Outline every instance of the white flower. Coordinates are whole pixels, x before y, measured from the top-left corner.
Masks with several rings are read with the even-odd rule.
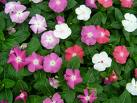
[[[134,77],[131,82],[132,83],[127,83],[126,88],[127,91],[133,95],[137,95],[137,81],[135,81]]]
[[[137,28],[137,17],[136,19],[135,15],[128,13],[127,13],[124,15],[125,19],[126,20],[122,20],[122,25],[123,25],[125,30],[129,32],[132,32],[136,30]]]
[[[75,13],[76,11],[77,17],[78,20],[82,20],[87,21],[90,17],[91,13],[91,9],[84,5],[80,5],[80,7],[76,8]]]
[[[104,71],[106,68],[111,66],[112,59],[109,57],[108,56],[106,52],[100,52],[102,53],[97,54],[99,53],[95,54],[92,58],[92,62],[94,63],[94,69],[95,69],[99,71]]]
[[[71,30],[66,23],[61,23],[63,24],[58,24],[55,26],[54,35],[56,37],[61,39],[65,39],[69,37],[71,34]]]
[[[35,3],[39,3],[43,1],[44,0],[31,0]]]

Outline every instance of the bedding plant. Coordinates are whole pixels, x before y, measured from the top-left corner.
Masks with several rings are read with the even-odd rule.
[[[0,103],[137,103],[137,80],[136,82],[137,74],[137,4],[137,0],[0,0]]]

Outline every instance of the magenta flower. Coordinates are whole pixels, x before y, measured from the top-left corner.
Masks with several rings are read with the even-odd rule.
[[[47,31],[49,32],[44,32],[41,37],[41,44],[47,49],[53,49],[58,43],[59,45],[59,40],[60,42],[59,38],[57,38],[53,35],[53,31]]]
[[[5,0],[0,0],[1,3],[5,4],[7,1]]]
[[[18,48],[13,48],[10,52],[8,60],[8,63],[13,65],[14,69],[17,71],[18,71],[23,68],[26,64],[25,61],[26,55],[25,51],[22,51]]]
[[[33,16],[29,22],[31,30],[36,34],[37,32],[39,34],[45,31],[46,30],[48,29],[46,29],[47,25],[46,21],[44,17],[38,14],[35,15],[37,16]]]
[[[54,12],[59,13],[63,12],[64,10],[67,6],[67,0],[50,0],[49,2],[49,6]]]
[[[84,89],[84,95],[79,95],[78,97],[81,101],[83,103],[93,103],[96,99],[97,97],[95,95],[95,90],[93,90],[92,89],[91,94],[89,94],[88,89]]]
[[[64,103],[63,99],[61,99],[61,97],[59,93],[55,93],[52,98],[47,98],[42,102],[45,103]]]
[[[52,87],[57,89],[59,86],[59,81],[53,77],[54,78],[49,78],[49,83],[51,87],[52,85]]]
[[[28,64],[28,69],[30,72],[34,72],[40,69],[42,69],[43,65],[42,67],[43,57],[39,55],[34,52],[33,51],[32,55],[26,58],[26,64]]]
[[[57,24],[61,24],[65,22],[65,20],[63,16],[57,16],[56,19]]]
[[[94,45],[96,42],[97,37],[99,36],[98,31],[97,31],[95,26],[84,26],[82,27],[81,38],[82,42],[83,42],[88,45]]]
[[[95,8],[96,10],[97,6],[95,2],[97,1],[95,0],[85,0],[86,5],[91,8]]]
[[[15,101],[21,100],[25,101],[23,102],[26,103],[26,101],[28,96],[27,92],[23,91],[21,91],[20,95],[18,95],[15,99]]]
[[[83,81],[81,75],[80,76],[80,71],[77,69],[71,70],[73,69],[67,69],[65,74],[64,77],[67,82],[68,86],[72,89],[74,89],[75,85],[76,85],[82,82]]]
[[[60,58],[56,53],[52,53],[48,55],[44,58],[44,62],[43,66],[44,64],[43,68],[44,66],[44,71],[47,72],[52,73],[56,73],[60,70],[62,63],[62,58]]]

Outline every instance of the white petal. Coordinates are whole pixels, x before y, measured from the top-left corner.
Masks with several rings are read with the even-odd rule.
[[[98,63],[94,65],[94,69],[100,71],[104,71],[106,68],[102,63]]]

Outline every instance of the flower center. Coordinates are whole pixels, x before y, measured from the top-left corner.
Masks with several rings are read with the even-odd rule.
[[[90,0],[90,3],[93,4],[95,3],[95,0]]]
[[[71,78],[72,81],[75,81],[76,80],[76,76],[74,75],[72,75]]]
[[[34,59],[33,62],[34,65],[38,65],[39,64],[39,60],[38,59]]]
[[[72,57],[74,57],[78,54],[74,53],[73,52]]]
[[[60,0],[56,0],[56,4],[59,5],[61,4],[61,1]]]
[[[37,27],[41,27],[42,25],[41,21],[37,21],[36,24]]]
[[[47,44],[48,43],[52,43],[53,41],[53,37],[51,36],[47,36],[46,39]]]
[[[121,51],[120,56],[123,57],[124,55],[123,51],[122,53]]]
[[[50,102],[52,103],[56,103],[56,101],[52,101],[54,102]]]
[[[87,95],[85,98],[86,101],[89,101],[90,99],[89,95],[88,97]]]
[[[50,61],[50,66],[55,66],[56,64],[57,63],[53,60]]]
[[[104,37],[105,36],[104,32],[101,32],[101,37]]]
[[[17,16],[21,16],[23,13],[20,11],[19,10],[16,14]]]
[[[94,35],[92,34],[94,33],[90,32],[86,35],[90,38]]]
[[[21,93],[20,96],[20,98],[24,98],[24,93]]]
[[[21,57],[17,56],[16,59],[17,64],[18,63],[22,62],[22,61]]]

